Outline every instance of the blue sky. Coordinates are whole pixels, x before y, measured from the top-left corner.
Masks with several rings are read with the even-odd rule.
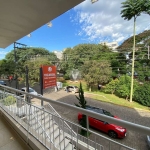
[[[37,47],[42,47],[50,51],[61,51],[68,47],[73,47],[81,43],[95,43],[106,42],[118,41],[119,44],[132,35],[133,29],[133,20],[127,21],[122,18],[120,14],[121,8],[121,3],[125,0],[117,0],[113,1],[111,0],[99,1],[93,4],[91,4],[90,0],[87,0],[82,3],[53,20],[52,21],[52,27],[48,27],[46,24],[31,33],[31,37],[26,36],[21,39],[17,41],[28,46]],[[141,15],[137,20],[137,25],[136,32],[139,33],[144,31],[150,29],[150,24],[149,22],[150,16],[146,15]],[[4,49],[0,49],[0,59],[3,59],[7,53],[13,50],[13,44]]]

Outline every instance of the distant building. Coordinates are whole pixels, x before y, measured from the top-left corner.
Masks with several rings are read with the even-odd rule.
[[[113,41],[115,42],[102,42],[99,44],[105,45],[112,49],[113,51],[117,52],[116,48],[119,46],[117,41]]]
[[[54,52],[58,59],[62,59],[62,53],[64,52],[60,51],[54,51]]]

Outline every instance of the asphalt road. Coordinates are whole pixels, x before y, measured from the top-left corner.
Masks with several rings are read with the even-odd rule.
[[[85,94],[85,95],[87,102],[88,105],[92,105],[93,106],[102,108],[110,112],[114,115],[116,115],[120,118],[124,120],[128,121],[149,127],[150,127],[150,112],[134,109],[129,108],[111,104],[110,103],[106,103],[89,98],[91,96],[87,94]],[[128,146],[134,148],[138,150],[146,150],[150,149],[148,148],[146,135],[129,130],[127,130],[127,136],[123,139],[116,139],[118,142]],[[78,103],[78,101],[75,96],[74,94],[65,92],[66,91],[61,90],[57,92],[54,92],[54,89],[50,89],[52,90],[48,90],[44,91],[44,96],[50,99],[60,101],[69,104],[74,105],[74,103]],[[72,110],[69,110],[60,106],[54,105],[52,103],[52,105],[57,111],[61,116],[73,122],[78,124],[77,115],[79,113]],[[97,142],[103,145],[104,145],[106,150],[108,149],[108,141],[107,141],[102,138],[100,138],[96,137]],[[97,133],[101,134],[107,137],[108,139],[108,135],[97,130],[92,128],[91,130],[92,130]],[[37,85],[33,87],[38,93],[40,93],[40,89],[39,85]],[[95,140],[95,136],[94,135],[90,135],[91,140]],[[15,82],[14,80],[11,84],[11,87],[15,87]],[[112,150],[118,149],[120,149],[116,147],[112,145]],[[19,90],[20,89],[25,86],[23,84],[19,86]]]
[[[97,107],[99,107],[111,112],[114,115],[116,115],[122,119],[128,121],[149,127],[150,127],[150,112],[146,111],[138,110],[120,106],[111,104],[110,103],[106,103],[99,101],[91,99],[88,94],[85,94],[86,100],[87,100],[87,104],[90,105]],[[123,139],[116,139],[118,142],[128,146],[134,148],[138,150],[148,150],[147,139],[146,135],[140,133],[134,132],[136,131],[127,130],[127,136]],[[78,103],[78,102],[74,94],[70,93],[66,93],[66,92],[62,90],[57,92],[52,92],[45,94],[46,97],[51,99],[54,100],[60,101],[69,104],[74,105],[74,103]],[[77,116],[78,112],[72,111],[74,110],[70,110],[63,108],[63,107],[52,104],[52,105],[57,111],[61,116],[75,123],[78,123]],[[99,142],[103,145],[108,148],[108,141],[107,143],[105,139],[99,138]],[[107,137],[108,139],[108,135],[97,130],[92,128],[91,130],[92,130]],[[95,139],[94,135],[91,135],[91,139],[93,140]],[[115,148],[114,148],[111,149],[115,150]],[[116,148],[116,149],[120,149],[118,148]]]

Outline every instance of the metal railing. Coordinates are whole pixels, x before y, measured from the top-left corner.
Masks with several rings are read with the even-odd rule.
[[[0,106],[2,110],[6,112],[11,116],[23,127],[27,130],[27,139],[29,134],[33,135],[36,139],[49,149],[58,148],[56,149],[61,149],[61,144],[62,146],[61,140],[62,140],[60,136],[58,137],[58,141],[57,142],[55,138],[56,134],[55,132],[57,129],[57,134],[60,135],[65,139],[63,142],[64,147],[69,145],[65,145],[69,141],[72,145],[71,144],[72,150],[75,146],[78,149],[82,149],[83,147],[89,149],[95,149],[100,150],[107,149],[111,150],[116,149],[127,149],[132,150],[135,148],[131,148],[115,141],[99,134],[89,129],[90,128],[86,129],[82,127],[81,126],[61,117],[52,107],[50,104],[50,106],[52,111],[47,111],[44,109],[31,104],[29,104],[18,96],[16,96],[16,92],[28,95],[39,99],[44,101],[63,106],[65,106],[65,108],[70,108],[79,112],[81,112],[88,116],[90,116],[98,119],[107,121],[122,125],[129,128],[130,129],[143,133],[149,134],[150,132],[150,128],[143,126],[135,124],[121,120],[119,120],[106,116],[89,111],[70,105],[60,102],[55,101],[42,97],[37,96],[8,87],[2,86],[0,85],[1,89],[0,94]],[[88,136],[87,138],[80,135],[80,130],[83,129],[92,134],[93,138],[92,141]],[[13,96],[17,100],[15,103],[8,105],[5,104],[5,99],[9,97],[7,96]],[[51,129],[46,130],[47,122],[47,120],[50,127],[51,125]],[[38,114],[38,112],[40,112],[43,114]],[[88,123],[88,118],[87,121]]]

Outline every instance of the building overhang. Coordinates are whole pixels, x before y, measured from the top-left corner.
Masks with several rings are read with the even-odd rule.
[[[5,48],[14,42],[23,37],[27,35],[38,28],[52,20],[62,14],[80,3],[84,1],[85,0],[0,0],[0,46],[1,48]]]

